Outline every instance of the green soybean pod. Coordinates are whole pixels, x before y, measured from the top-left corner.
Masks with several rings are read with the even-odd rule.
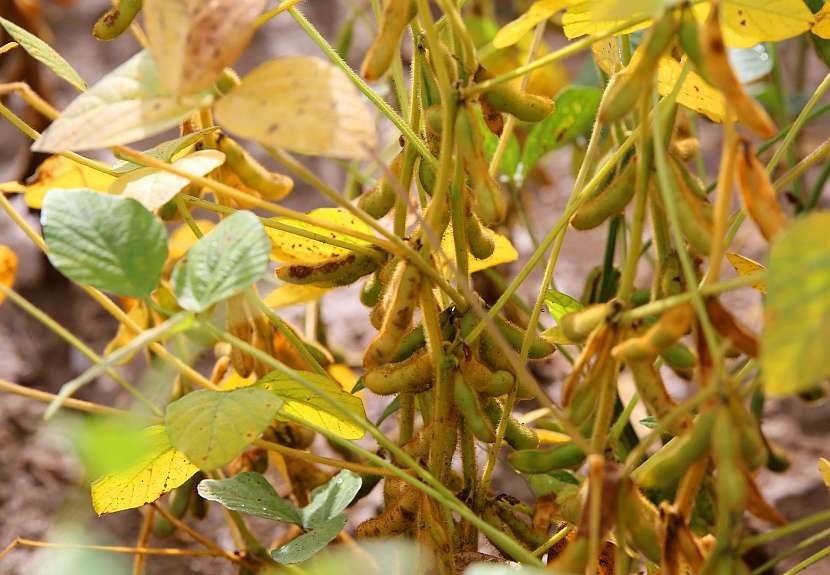
[[[679,42],[681,47],[694,66],[698,74],[706,81],[711,84],[709,80],[702,49],[700,43],[700,29],[696,18],[689,4],[684,4],[681,9],[680,24],[678,36]]]
[[[361,74],[368,81],[374,81],[380,78],[390,66],[399,49],[400,41],[409,22],[417,13],[417,9],[414,0],[387,0],[381,19],[378,33],[365,57],[361,67]]]
[[[512,373],[506,370],[492,370],[472,354],[468,359],[464,359],[459,363],[466,382],[468,383],[479,392],[487,396],[500,396],[509,392],[515,383],[515,379]]]
[[[736,396],[732,395],[729,399],[729,409],[739,431],[740,441],[740,450],[742,459],[751,472],[766,465],[768,461],[768,447],[760,431],[759,423],[756,419]]]
[[[500,332],[515,351],[520,352],[526,332],[526,330],[501,317],[496,317],[495,323]],[[542,359],[547,357],[554,353],[556,349],[555,345],[542,337],[541,335],[536,334],[531,339],[528,354],[528,358],[533,359]]]
[[[741,435],[734,422],[731,411],[727,405],[722,405],[718,407],[712,431],[711,442],[711,447],[717,467],[716,488],[718,505],[723,505],[733,512],[743,511],[746,505],[747,487],[740,465],[741,453]]]
[[[516,86],[510,83],[500,83],[481,95],[481,99],[485,100],[490,107],[500,112],[508,113],[525,122],[538,122],[547,117],[555,108],[555,103],[551,99],[520,91]],[[475,76],[475,81],[480,82],[492,77],[484,68],[480,67]]]
[[[385,315],[379,332],[369,345],[364,355],[364,367],[372,367],[391,361],[400,345],[401,338],[411,326],[413,314],[418,300],[421,282],[421,271],[415,266],[410,264],[408,260],[401,260],[397,265],[384,300]]]
[[[509,445],[515,449],[532,449],[537,447],[539,442],[537,434],[531,429],[511,416],[508,416],[505,432],[505,439]],[[492,425],[497,426],[502,416],[503,410],[503,406],[498,400],[490,399],[484,406],[484,410]]]
[[[226,164],[239,178],[246,186],[261,193],[264,198],[271,200],[281,200],[293,190],[293,180],[288,176],[270,171],[262,165],[237,142],[225,134],[220,134],[217,139],[218,148],[225,154]]]
[[[655,367],[652,359],[643,361],[629,362],[627,365],[632,375],[637,390],[649,412],[656,417],[658,421],[664,419],[675,409],[677,404],[668,393],[660,373]],[[681,419],[669,429],[673,432],[678,434],[686,425],[689,420]]]
[[[570,341],[581,342],[585,340],[591,332],[605,321],[611,309],[608,304],[602,303],[588,306],[578,311],[570,313],[564,316],[560,322],[562,332]]]
[[[606,187],[601,193],[583,203],[576,212],[570,222],[575,229],[585,230],[597,227],[609,218],[622,212],[633,197],[635,189],[636,169],[637,162],[635,157],[628,161],[623,169]]]
[[[368,307],[374,307],[380,300],[383,289],[383,285],[378,276],[378,270],[375,270],[367,279],[361,289],[360,296],[360,300],[362,304]]]
[[[394,206],[397,198],[397,194],[395,184],[391,183],[388,174],[384,174],[375,187],[361,195],[358,201],[358,206],[374,218],[378,219],[386,215]],[[390,163],[389,168],[389,172],[396,178],[400,178],[403,158],[403,152],[399,152]]]
[[[467,213],[465,224],[467,240],[472,255],[478,259],[485,259],[491,256],[495,249],[495,240],[492,232],[484,226],[476,214],[471,211]]]
[[[662,351],[660,355],[667,365],[674,369],[682,370],[693,369],[697,364],[697,356],[687,346],[681,343],[677,343]]]
[[[630,479],[624,479],[620,487],[620,492],[617,498],[618,510],[617,518],[622,522],[623,530],[630,544],[652,562],[659,563],[660,559],[660,536],[657,529],[660,524],[660,515],[653,503],[645,497]]]
[[[277,277],[284,282],[303,285],[312,284],[322,287],[334,287],[350,285],[362,277],[371,273],[378,267],[378,260],[369,254],[352,252],[342,255],[336,256],[319,263],[311,264],[293,264],[281,267],[276,270]]]
[[[572,468],[581,464],[585,459],[585,454],[574,442],[567,442],[552,448],[544,449],[527,449],[515,451],[509,455],[508,459],[513,468],[522,473],[543,473],[560,469]]]
[[[455,371],[453,375],[453,395],[456,406],[464,419],[465,424],[477,439],[486,443],[492,443],[496,440],[495,432],[491,423],[484,413],[478,397],[477,393],[471,389],[465,381],[461,372]]]
[[[641,488],[650,489],[667,488],[674,484],[686,471],[693,463],[705,455],[709,451],[711,434],[717,410],[709,409],[702,413],[695,419],[693,428],[681,435],[673,438],[660,449],[634,470],[632,477]]]
[[[420,349],[426,344],[426,340],[423,326],[419,323],[405,335],[401,339],[399,346],[391,361],[394,362],[399,362],[404,360]]]
[[[389,363],[367,370],[363,377],[363,381],[366,388],[379,395],[388,395],[400,393],[419,393],[431,388],[433,381],[433,365],[430,352],[425,346],[401,362]]]
[[[481,220],[484,225],[491,227],[504,220],[507,210],[507,199],[501,187],[489,173],[488,165],[484,155],[482,140],[477,120],[470,106],[465,106],[459,109],[456,117],[455,134],[459,150],[472,183],[472,190],[474,199],[472,209]]]
[[[93,34],[97,39],[107,41],[115,39],[123,33],[130,25],[142,7],[144,0],[117,0],[117,3],[108,11],[100,17],[93,27]]]

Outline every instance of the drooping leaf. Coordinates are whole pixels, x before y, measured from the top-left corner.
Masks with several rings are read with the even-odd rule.
[[[565,315],[578,311],[583,308],[583,304],[574,298],[562,292],[552,289],[547,292],[545,299],[545,303],[549,311],[554,319],[558,324]]]
[[[475,258],[472,254],[468,254],[468,264],[469,272],[472,273],[509,262],[515,261],[518,257],[518,253],[508,238],[502,234],[494,233],[495,248],[492,254],[488,257],[482,260]],[[455,262],[455,246],[452,231],[452,226],[448,226],[447,230],[442,238],[441,247],[443,252],[449,257],[451,261]]]
[[[57,75],[81,91],[85,90],[87,85],[80,76],[64,58],[45,42],[30,32],[10,21],[0,17],[0,23],[7,33],[31,56],[48,67]]]
[[[161,82],[152,56],[145,50],[137,54],[104,77],[87,91],[76,98],[32,145],[32,150],[43,152],[58,152],[68,150],[84,150],[102,148],[129,143],[155,135],[177,125],[194,111],[210,104],[215,96],[210,90],[187,96],[175,96]]]
[[[15,280],[17,269],[18,259],[14,251],[6,245],[0,244],[0,283],[6,287],[11,288]],[[0,293],[0,303],[5,299],[5,294]]]
[[[337,405],[362,420],[366,418],[362,399],[343,390],[341,386],[330,379],[315,373],[302,371],[296,372],[304,379],[314,385],[314,391],[278,371],[274,371],[257,381],[257,387],[267,390],[281,399],[283,403],[280,413],[287,414],[309,421],[341,437],[348,439],[361,439],[365,433],[364,429],[345,416],[340,411],[324,398],[323,394],[336,400]]]
[[[188,458],[202,470],[209,471],[226,464],[239,455],[271,423],[282,403],[275,395],[254,386],[230,391],[196,390],[169,404],[165,414],[165,424],[171,445],[186,454]]]
[[[28,207],[41,210],[45,193],[51,189],[60,188],[67,189],[86,188],[105,193],[115,179],[114,177],[59,155],[53,155],[48,157],[39,165],[34,174],[25,184],[18,185],[14,182],[1,184],[3,191],[24,193]]]
[[[231,478],[220,480],[202,480],[197,487],[200,497],[219,503],[228,509],[275,521],[301,524],[302,520],[299,512],[289,501],[279,496],[269,482],[260,473],[252,472],[243,472]]]
[[[740,276],[745,276],[754,274],[765,270],[764,266],[753,260],[739,254],[730,252],[726,254],[728,260],[735,270]],[[760,292],[765,294],[767,290],[765,282],[761,281],[750,286]]]
[[[323,288],[313,285],[283,284],[265,296],[263,300],[271,309],[278,309],[290,306],[319,300],[324,295],[332,289],[330,288]]]
[[[542,156],[551,151],[569,143],[590,129],[594,120],[601,96],[601,90],[591,87],[570,86],[561,91],[556,98],[556,107],[553,113],[542,121],[534,125],[529,134],[525,143],[522,156],[523,173],[526,175]]]
[[[494,48],[502,48],[513,45],[538,24],[543,21],[549,18],[558,11],[563,9],[569,4],[569,0],[536,0],[523,14],[500,29],[492,41]]]
[[[203,311],[212,305],[237,293],[259,279],[267,268],[270,245],[263,226],[252,212],[238,211],[222,221],[194,245],[187,253],[186,259],[177,263],[171,278],[173,289],[181,307],[193,311]]]
[[[316,488],[312,491],[309,504],[300,510],[303,527],[307,529],[315,529],[345,511],[360,489],[362,482],[360,475],[348,470],[342,470],[323,485]]]
[[[269,227],[266,230],[272,244],[271,254],[272,258],[278,261],[288,263],[317,263],[335,256],[344,254],[350,251],[345,248],[328,244],[291,233]],[[373,234],[371,228],[351,214],[340,208],[319,208],[307,213],[313,218],[366,234]],[[370,245],[367,241],[337,232],[333,232],[304,222],[287,218],[278,218],[278,222],[352,244],[363,246]]]
[[[722,0],[720,10],[720,17],[726,46],[738,48],[748,48],[763,42],[774,42],[797,36],[809,30],[815,21],[813,15],[802,0]],[[706,19],[710,8],[709,3],[699,3],[692,8],[700,20]]]
[[[344,513],[331,518],[326,522],[303,534],[284,545],[271,551],[272,559],[281,564],[292,564],[306,561],[323,549],[340,533],[347,523],[348,516]]]
[[[144,167],[130,172],[117,179],[110,187],[109,193],[135,199],[150,211],[156,211],[175,197],[177,193],[189,185],[190,181],[182,176],[154,168]],[[197,176],[204,176],[224,163],[225,155],[217,150],[199,150],[177,160],[171,164],[176,168]]]
[[[622,3],[617,3],[612,0],[575,0],[571,2],[562,18],[562,22],[565,35],[570,39],[586,35],[598,35],[622,25],[636,17],[646,17],[654,15],[660,6],[661,0],[633,0],[625,3],[625,13],[621,12]],[[650,20],[630,27],[619,33],[626,34],[650,26]]]
[[[266,4],[266,0],[144,0],[143,13],[150,50],[158,63],[161,78],[174,94],[191,94],[210,87],[226,67],[232,64],[248,46],[255,30],[254,23]]]
[[[830,339],[830,244],[827,240],[827,230],[830,225],[830,213],[814,213],[797,221],[776,239],[769,256],[765,321],[761,343],[761,365],[766,391],[771,395],[787,395],[808,389],[830,374],[830,363],[827,356],[827,343]]]
[[[161,222],[135,200],[106,195],[87,189],[55,189],[46,194],[41,219],[50,262],[74,282],[88,285],[123,296],[147,297],[158,283],[167,253],[166,232]]]
[[[143,152],[146,155],[162,161],[170,161],[179,153],[201,140],[207,135],[216,131],[218,128],[214,126],[209,128],[198,130],[171,140],[163,142]],[[114,165],[112,169],[115,172],[120,174],[146,167],[140,164],[135,163],[127,159],[122,158],[122,160]],[[116,157],[121,157],[116,151],[115,153]]]
[[[339,68],[318,58],[309,56],[296,56],[271,60],[261,65],[243,78],[242,83],[233,89],[216,104],[215,110],[219,123],[230,131],[269,146],[288,149],[304,154],[356,159],[366,159],[377,146],[374,122],[357,90]]]
[[[126,509],[135,508],[156,500],[163,494],[181,485],[199,470],[185,455],[171,446],[164,427],[159,425],[146,428],[145,433],[150,446],[134,464],[121,470],[102,477],[93,482],[91,487],[93,507],[98,514],[109,513]]]

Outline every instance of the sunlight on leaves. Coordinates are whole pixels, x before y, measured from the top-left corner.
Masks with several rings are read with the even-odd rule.
[[[331,290],[331,288],[324,288],[313,285],[303,285],[286,283],[275,289],[265,296],[263,300],[269,307],[276,310],[294,305],[316,301]]]
[[[492,43],[495,48],[503,48],[514,44],[541,22],[548,19],[557,12],[565,8],[570,2],[570,0],[537,0],[520,16],[500,29],[493,40]]]
[[[106,192],[111,184],[115,181],[114,177],[59,155],[53,155],[46,158],[37,168],[34,175],[25,183],[8,182],[0,185],[4,191],[24,193],[26,202],[29,207],[35,209],[41,209],[46,192],[53,188],[62,189],[87,188],[100,192]]]
[[[518,253],[515,248],[507,237],[500,234],[494,233],[495,248],[492,254],[488,257],[482,260],[475,258],[472,254],[468,254],[468,260],[469,272],[472,273],[509,262],[515,261],[518,257]],[[442,239],[441,248],[451,261],[455,262],[455,246],[452,231],[452,226],[449,225]],[[447,269],[444,274],[448,273]]]

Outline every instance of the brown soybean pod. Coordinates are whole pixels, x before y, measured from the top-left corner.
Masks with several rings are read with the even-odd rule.
[[[220,134],[217,138],[217,144],[220,150],[225,154],[226,164],[239,178],[246,186],[262,194],[264,198],[271,200],[281,200],[293,190],[293,180],[288,176],[270,171],[263,166],[240,145],[230,137],[225,134]]]
[[[659,521],[659,512],[652,502],[647,499],[630,479],[625,479],[620,486],[621,494],[617,497],[618,507],[618,518],[629,543],[652,562],[660,562],[660,543],[657,528]]]
[[[582,204],[576,212],[570,222],[575,229],[585,230],[597,227],[609,218],[622,212],[630,201],[634,194],[635,188],[636,166],[636,156],[628,162],[619,174],[617,174],[601,193]]]
[[[648,411],[656,417],[658,421],[665,419],[676,407],[676,403],[667,392],[663,379],[651,360],[646,360],[626,363],[631,372],[636,388]],[[678,434],[690,424],[689,418],[683,418],[668,429],[673,433]]]
[[[379,332],[370,344],[364,355],[364,367],[370,368],[388,362],[393,358],[402,338],[411,326],[414,311],[417,304],[421,282],[421,273],[416,266],[412,265],[406,260],[401,260],[397,266],[384,299],[385,316]]]
[[[745,93],[729,62],[722,34],[719,13],[720,7],[719,3],[713,3],[708,17],[704,25],[701,29],[700,44],[708,76],[714,86],[722,92],[729,104],[728,108],[734,110],[739,120],[752,130],[760,137],[767,139],[772,138],[777,132],[776,126],[763,107]]]
[[[707,311],[714,327],[718,331],[720,335],[730,340],[737,349],[748,356],[753,358],[758,357],[759,345],[756,336],[741,326],[728,310],[721,304],[718,298],[714,296],[706,300]]]
[[[430,353],[427,347],[423,347],[405,360],[397,363],[389,363],[368,370],[363,376],[364,386],[378,395],[389,395],[399,393],[419,393],[428,389],[432,386],[433,378],[433,364]]]
[[[583,342],[606,318],[610,310],[609,304],[601,303],[588,306],[578,311],[570,313],[564,316],[560,323],[563,334],[570,340],[576,342]]]
[[[418,13],[414,0],[387,0],[380,22],[378,35],[374,40],[365,57],[361,67],[361,74],[368,81],[374,81],[380,78],[390,66],[399,48],[400,41],[409,22]]]
[[[415,487],[408,485],[394,504],[386,509],[380,516],[366,521],[357,527],[355,534],[358,539],[377,537],[390,537],[402,534],[414,526],[417,506],[420,499],[420,493]]]
[[[378,267],[378,259],[369,254],[353,252],[345,253],[314,264],[291,264],[277,268],[276,273],[277,277],[284,282],[302,285],[312,284],[322,287],[334,287],[350,285],[362,277],[371,273]],[[382,254],[378,250],[378,255]]]
[[[737,157],[737,168],[739,188],[743,202],[747,212],[767,241],[772,241],[787,224],[787,219],[780,205],[766,169],[754,153],[751,144],[746,139],[742,138],[738,140],[739,150]]]
[[[677,205],[677,214],[682,233],[696,253],[703,255],[709,254],[713,229],[713,218],[710,205],[703,199],[690,190],[676,165],[672,164],[669,171],[673,178],[675,184],[673,188]]]
[[[613,356],[629,363],[649,360],[653,361],[656,356],[673,345],[686,334],[693,322],[695,316],[694,311],[690,304],[684,303],[675,306],[665,311],[656,324],[651,327],[646,333],[641,336],[629,339],[615,346],[612,352]]]

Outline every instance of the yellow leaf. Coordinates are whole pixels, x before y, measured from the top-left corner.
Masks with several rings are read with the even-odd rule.
[[[271,259],[287,263],[317,263],[348,252],[349,250],[291,233],[266,227],[267,232],[272,242]],[[373,234],[372,230],[364,223],[344,210],[337,208],[318,208],[308,213],[311,217],[367,234]],[[279,222],[356,245],[369,245],[368,242],[339,233],[330,231],[310,224],[287,218],[278,218]]]
[[[119,324],[116,335],[110,341],[105,348],[104,355],[108,355],[130,343],[138,334],[124,324]],[[150,322],[150,314],[148,308],[142,303],[136,302],[127,314],[130,319],[143,329],[148,329]],[[120,361],[117,365],[123,365],[131,361],[139,350],[137,349],[131,353]]]
[[[323,288],[312,285],[308,285],[290,284],[286,283],[269,293],[263,300],[267,306],[273,309],[278,309],[294,305],[316,301],[332,288]]]
[[[577,343],[572,341],[562,333],[561,325],[556,325],[542,332],[542,337],[553,344],[562,345],[573,344]]]
[[[174,230],[170,236],[168,242],[168,262],[173,262],[179,259],[195,244],[198,239],[189,225],[185,223]],[[194,222],[205,235],[216,225],[211,220],[198,219]]]
[[[627,21],[639,16],[641,17],[653,15],[662,3],[658,0],[630,0],[624,3],[625,13],[620,13],[613,7],[623,5],[617,0],[574,0],[570,5],[563,16],[562,21],[565,35],[569,38],[574,38],[585,35],[598,35],[623,24]],[[620,34],[626,34],[651,26],[651,21],[646,21],[621,31]]]
[[[145,0],[142,12],[150,48],[165,83],[173,93],[190,94],[211,86],[221,74],[225,67],[233,63],[248,45],[255,30],[254,23],[265,5],[267,0]]]
[[[706,82],[694,71],[689,71],[678,95],[677,102],[682,105],[698,113],[705,115],[714,122],[721,122],[726,114],[722,96],[718,91]],[[672,57],[667,56],[660,59],[658,67],[658,91],[661,96],[670,94],[679,78],[683,65]]]
[[[727,253],[726,256],[730,263],[738,274],[741,276],[745,276],[764,271],[766,268],[757,262],[751,259],[736,253]],[[757,283],[751,284],[751,287],[764,294],[766,293],[766,283],[762,281]]]
[[[81,188],[88,188],[100,192],[105,192],[116,178],[58,155],[48,156],[40,165],[31,179],[17,190],[8,191],[25,191],[25,201],[30,208],[40,209],[46,192],[54,188],[68,189]]]
[[[168,172],[153,168],[145,167],[130,172],[117,179],[109,188],[109,193],[116,195],[121,195],[135,199],[150,211],[155,211],[174,198],[176,194],[188,186],[190,182],[187,178]],[[188,173],[199,176],[204,176],[224,163],[226,155],[216,150],[200,150],[187,155],[173,162],[173,166]]]
[[[361,439],[364,435],[364,429],[344,416],[336,409],[320,394],[275,370],[263,378],[256,384],[274,393],[284,402],[279,414],[288,414],[315,424],[341,437],[348,439]],[[340,407],[346,409],[361,420],[366,420],[363,404],[360,398],[342,389],[340,384],[316,373],[301,371],[296,372],[327,395],[334,398]]]
[[[12,287],[16,274],[18,262],[16,254],[7,246],[0,244],[0,281],[5,287],[10,288]],[[0,303],[5,299],[5,294],[0,293]]]
[[[728,47],[748,48],[765,41],[778,41],[797,36],[810,29],[815,19],[813,15],[802,0],[722,0],[720,12],[724,41]],[[692,7],[695,14],[702,22],[708,14],[710,6],[707,2]]]
[[[256,374],[252,373],[247,377],[242,377],[239,373],[232,369],[231,368],[225,378],[220,384],[219,388],[224,391],[228,391],[253,385],[257,381]]]
[[[358,377],[348,365],[340,363],[333,363],[326,368],[331,377],[340,384],[344,391],[350,393],[356,384]],[[360,396],[360,391],[355,394]]]
[[[93,508],[99,515],[127,509],[135,508],[156,500],[163,494],[183,484],[198,470],[184,455],[170,445],[165,428],[160,425],[148,427],[144,430],[151,448],[130,467],[107,475],[93,482],[91,487]]]
[[[825,2],[821,9],[815,15],[816,21],[811,30],[812,33],[824,39],[830,39],[830,3]]]
[[[541,22],[550,18],[553,14],[566,7],[570,0],[538,0],[532,4],[528,10],[519,17],[506,25],[500,29],[492,41],[492,45],[496,48],[502,48],[513,45],[517,42],[528,32]]]
[[[468,262],[469,272],[472,273],[502,264],[514,261],[518,258],[518,253],[508,238],[500,234],[494,233],[495,247],[494,251],[488,258],[481,260],[476,258],[471,254],[468,255]],[[454,262],[455,260],[455,246],[452,233],[452,226],[449,225],[442,239],[441,246],[444,253]],[[445,269],[445,274],[449,272]]]
[[[242,83],[234,88],[215,105],[217,120],[223,127],[241,136],[269,146],[289,149],[304,154],[366,160],[377,147],[375,123],[359,92],[339,68],[319,58],[308,56],[295,56],[271,60],[261,65],[243,78]]]
[[[820,458],[818,462],[818,466],[823,480],[826,486],[830,489],[830,461],[824,458]]]

